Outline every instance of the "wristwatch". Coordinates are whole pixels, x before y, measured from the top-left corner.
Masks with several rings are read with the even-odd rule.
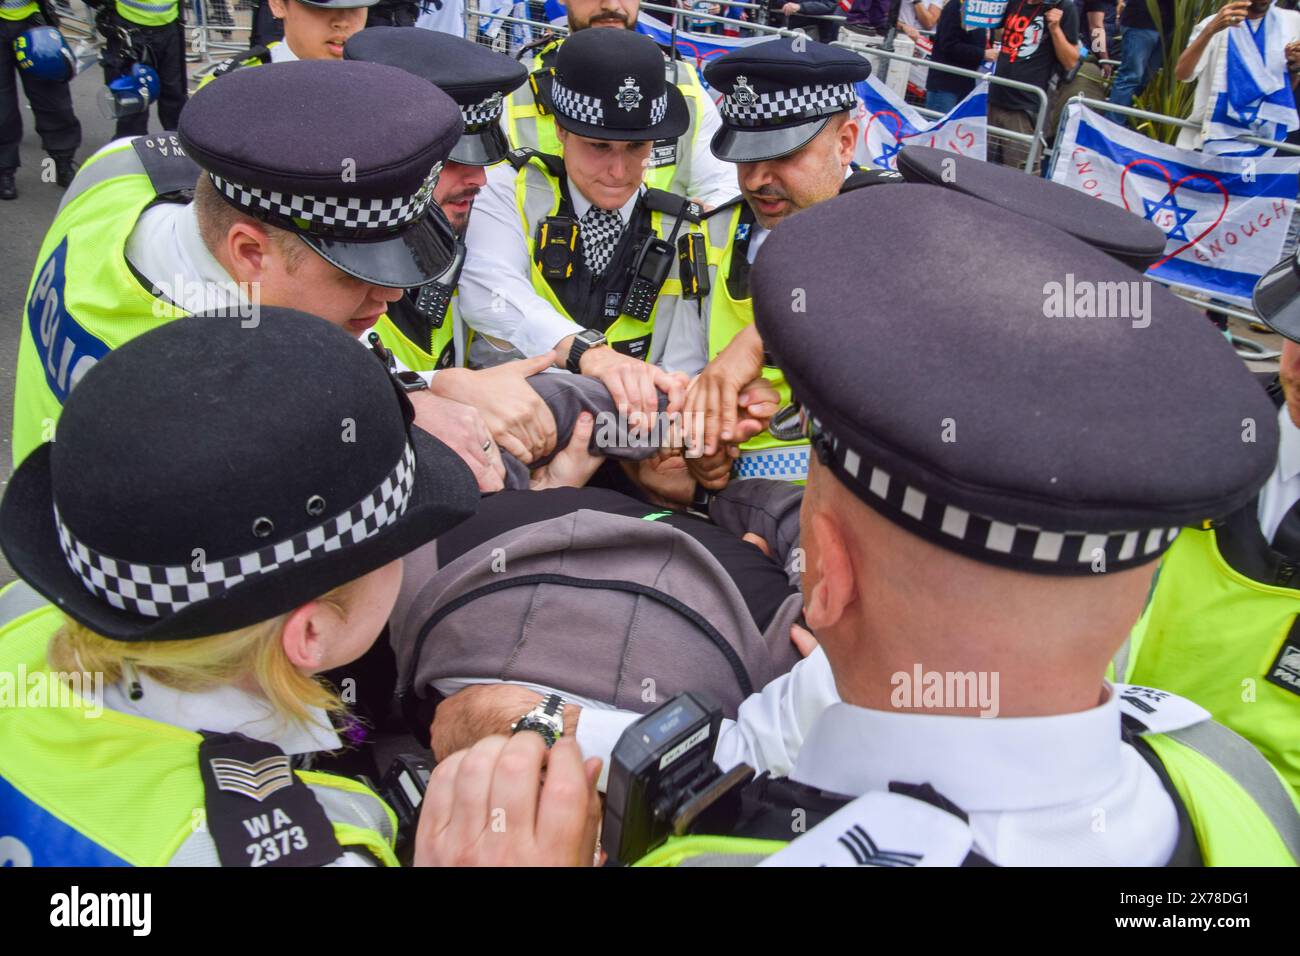
[[[567,370],[575,374],[580,374],[580,360],[584,353],[589,349],[607,344],[605,334],[595,330],[587,329],[576,334],[567,359],[566,366]]]
[[[530,730],[542,736],[548,749],[563,735],[564,726],[563,722],[564,698],[556,694],[550,694],[513,724],[511,728],[512,734]]]

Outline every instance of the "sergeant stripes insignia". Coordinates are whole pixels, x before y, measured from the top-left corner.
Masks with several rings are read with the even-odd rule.
[[[214,758],[210,762],[214,777],[220,790],[241,794],[262,803],[271,794],[294,784],[288,756],[275,755],[251,764],[232,758]]]
[[[837,839],[839,843],[846,847],[858,865],[867,865],[887,867],[914,867],[921,861],[922,854],[903,851],[880,850],[863,827],[859,824],[855,824]]]

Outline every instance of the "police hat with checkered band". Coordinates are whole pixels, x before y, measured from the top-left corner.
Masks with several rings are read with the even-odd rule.
[[[1273,405],[1223,337],[1190,306],[1110,256],[1050,226],[945,188],[906,182],[895,187],[852,191],[806,210],[775,229],[758,254],[751,279],[757,326],[766,347],[802,405],[815,454],[832,475],[865,503],[904,529],[940,547],[982,562],[1032,573],[1070,575],[1119,570],[1152,561],[1164,552],[1181,527],[1224,517],[1249,502],[1274,468],[1278,433]],[[889,243],[864,243],[864,223],[890,223]],[[997,250],[994,261],[971,251]]]
[[[1061,229],[1140,271],[1144,271],[1165,255],[1166,235],[1155,223],[1115,205],[1100,202],[1086,193],[1040,177],[1024,175],[1023,171],[930,147],[906,146],[897,157],[897,169],[905,180],[943,186],[989,202]]]
[[[238,316],[199,316],[168,323],[111,352],[88,372],[68,398],[53,442],[40,446],[15,470],[0,506],[0,545],[17,574],[74,619],[105,637],[126,641],[188,639],[223,633],[268,620],[398,559],[474,513],[479,495],[473,473],[453,451],[412,424],[412,406],[382,363],[344,330],[303,312],[263,307],[255,325]]]
[[[461,108],[465,131],[452,149],[449,160],[466,165],[487,166],[504,160],[510,146],[501,125],[503,98],[522,84],[528,76],[527,68],[513,58],[456,36],[432,30],[413,30],[402,27],[377,26],[363,30],[350,38],[344,47],[344,58],[384,64],[399,67],[427,80],[449,95]]]
[[[707,63],[704,72],[706,82],[723,96],[720,106],[722,126],[710,142],[716,157],[731,162],[756,162],[785,156],[802,148],[825,128],[831,116],[856,108],[858,101],[853,85],[869,77],[872,65],[858,53],[809,40],[802,37],[776,39],[739,48]]]
[[[664,55],[656,43],[645,35],[623,30],[590,29],[573,34],[558,46],[553,74],[538,77],[538,89],[544,107],[553,113],[558,126],[581,136],[606,141],[636,141],[679,138],[689,127],[690,119],[684,95],[665,78]]]
[[[441,276],[455,256],[455,234],[431,198],[439,170],[460,136],[463,124],[458,106],[425,80],[392,66],[355,62],[293,61],[234,71],[193,95],[182,114],[177,132],[183,147],[208,176],[219,195],[243,213],[299,235],[317,254],[349,275],[375,285],[402,288],[421,286]]]

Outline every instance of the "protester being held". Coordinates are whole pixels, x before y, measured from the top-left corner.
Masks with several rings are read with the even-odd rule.
[[[1003,17],[1000,51],[994,75],[1034,85],[1047,94],[1054,75],[1074,69],[1079,59],[1079,19],[1076,5],[1058,0],[1018,0],[1008,5]],[[1042,101],[1030,92],[994,84],[989,91],[989,124],[1032,138]],[[1024,167],[1028,159],[1029,143],[1012,140],[989,131],[988,160],[1006,165]],[[1041,160],[1036,160],[1031,171],[1037,176]]]
[[[298,769],[339,748],[349,713],[337,690],[318,677],[364,655],[379,638],[402,582],[402,557],[474,513],[480,495],[470,469],[445,445],[412,425],[413,408],[386,366],[359,348],[353,336],[316,316],[267,306],[251,328],[230,314],[196,316],[164,325],[120,347],[91,369],[69,398],[56,437],[23,459],[0,502],[0,547],[23,582],[7,590],[0,670],[25,672],[83,689],[56,707],[0,710],[0,777],[11,797],[5,832],[29,848],[35,865],[395,865],[393,812],[367,787],[351,779]],[[95,753],[95,785],[87,787],[83,760]],[[261,840],[253,817],[276,821]],[[103,719],[84,720],[91,705],[103,705]],[[218,356],[192,365],[177,356]]]
[[[932,62],[978,71],[980,65],[997,60],[997,51],[989,45],[987,29],[966,30],[963,23],[963,14],[966,0],[956,0],[945,5],[939,17],[933,41]],[[940,70],[929,69],[926,81],[926,107],[945,114],[974,90],[976,80]]]
[[[1277,8],[1271,0],[1234,0],[1196,25],[1188,46],[1176,62],[1175,75],[1180,82],[1196,82],[1193,106],[1188,118],[1196,127],[1179,129],[1178,147],[1228,155],[1262,155],[1268,148],[1241,141],[1238,137],[1247,134],[1278,140],[1300,127],[1296,109],[1295,88],[1300,81],[1300,12]]]

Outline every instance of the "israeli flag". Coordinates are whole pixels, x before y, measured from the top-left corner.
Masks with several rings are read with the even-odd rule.
[[[937,148],[982,160],[986,159],[987,137],[987,82],[981,81],[970,94],[945,115],[930,122],[887,87],[872,77],[855,85],[861,105],[859,115],[861,131],[855,157],[859,165],[896,170],[896,157],[904,145],[919,145]]]
[[[1229,157],[1182,149],[1150,139],[1108,120],[1075,102],[1067,105],[1055,152],[1052,179],[1124,208],[1157,224],[1167,235],[1165,254],[1146,274],[1162,282],[1203,291],[1219,299],[1249,306],[1255,283],[1280,257],[1300,184],[1300,157]]]
[[[1243,142],[1235,137],[1245,134],[1277,140],[1285,139],[1289,131],[1300,127],[1285,54],[1284,22],[1276,10],[1271,8],[1255,29],[1262,32],[1263,51],[1258,45],[1249,20],[1228,29],[1226,55],[1212,77],[1210,113],[1204,128],[1204,150],[1211,153],[1239,155],[1273,155],[1274,149]]]
[[[709,60],[741,47],[772,39],[771,35],[761,35],[750,37],[730,37],[719,34],[701,34],[679,29],[676,34],[675,48],[684,61],[693,64],[700,75],[701,83],[707,88],[703,75],[704,66]],[[639,14],[636,31],[649,36],[661,46],[667,48],[674,45],[671,25],[644,12]]]

